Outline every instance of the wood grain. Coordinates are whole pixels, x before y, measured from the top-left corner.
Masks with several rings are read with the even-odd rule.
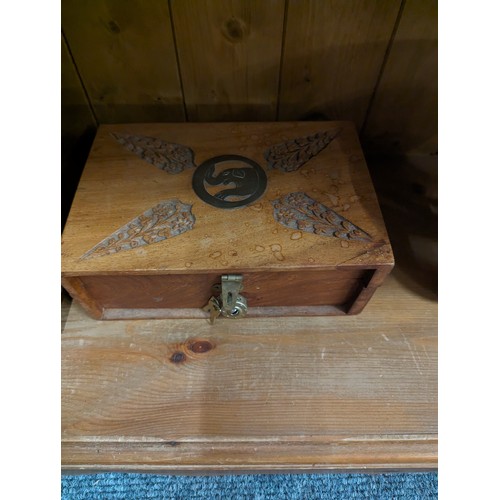
[[[63,50],[63,116],[70,107],[81,105],[82,91],[74,77],[75,68],[80,74],[98,121],[102,123],[173,121],[286,120],[316,117],[354,121],[359,131],[364,123],[363,140],[370,152],[431,154],[437,152],[437,5],[435,1],[365,0],[284,1],[204,0],[180,0],[147,2],[110,0],[85,1],[65,0],[62,5],[62,27],[77,67],[71,69],[67,53]],[[87,121],[88,111],[85,105],[75,114],[75,130]]]
[[[268,147],[318,132],[318,124],[313,122],[115,125],[101,126],[81,180],[63,236],[62,272],[65,278],[78,277],[81,287],[70,292],[76,300],[92,302],[86,305],[91,312],[102,311],[97,317],[112,317],[105,310],[137,310],[140,318],[144,309],[158,309],[161,318],[167,308],[195,309],[204,306],[212,294],[210,288],[223,274],[234,273],[244,275],[245,294],[251,307],[333,306],[332,313],[344,312],[346,304],[352,313],[360,312],[378,285],[361,282],[361,276],[366,270],[384,269],[384,276],[393,266],[393,255],[378,204],[353,124],[346,122],[321,122],[321,129],[329,130],[334,139],[294,171],[267,170],[267,189],[258,200],[237,210],[226,210],[209,205],[200,199],[192,187],[192,168],[172,175],[161,171],[116,141],[115,134],[135,135],[156,138],[194,152],[190,157],[196,165],[221,154],[240,153],[264,167]],[[184,207],[186,220],[166,209],[175,205]],[[165,203],[174,197],[179,201]],[[290,217],[298,218],[290,225]]]
[[[344,264],[370,268],[393,264],[393,257],[383,220],[353,124],[346,122],[293,122],[255,123],[104,125],[100,127],[80,182],[63,236],[62,272],[66,277],[112,273],[141,274],[184,274],[257,271],[331,270]],[[111,133],[151,136],[191,147],[195,154],[195,162],[198,166],[207,159],[226,153],[241,154],[265,166],[263,154],[268,146],[318,131],[342,129],[342,133],[323,150],[297,171],[286,173],[274,169],[267,171],[267,190],[260,199],[248,206],[233,210],[224,210],[207,205],[193,192],[191,168],[173,176],[163,172],[128,151],[112,137]],[[174,196],[185,204],[191,205],[196,221],[192,230],[161,242],[86,260],[80,258],[98,243],[148,209]],[[371,236],[372,241],[347,241],[289,229],[274,220],[272,200],[299,190],[304,191],[324,205],[336,211]]]
[[[62,26],[98,120],[102,123],[160,121],[181,121],[185,119],[182,94],[172,33],[168,3],[161,0],[139,1],[101,0],[92,2],[75,0],[65,0],[62,5]]]
[[[142,308],[144,309],[132,308],[123,309],[117,308],[110,308],[102,310],[102,315],[94,318],[103,320],[144,319],[202,319],[209,322],[209,314],[200,308]],[[281,306],[251,307],[245,317],[248,318],[291,317],[318,316],[344,316],[346,313],[344,306],[325,305],[315,306],[310,306]]]
[[[438,147],[438,2],[431,0],[406,0],[402,15],[374,100],[363,131],[363,141],[370,152],[408,154],[436,154]]]
[[[352,315],[358,314],[362,312],[376,291],[378,287],[382,285],[388,274],[392,271],[392,267],[384,266],[371,271],[369,275],[365,275],[364,279],[360,280],[357,290],[352,294],[349,302],[343,304],[345,310],[347,314]]]
[[[189,121],[230,121],[275,120],[276,115],[285,0],[255,0],[250,2],[243,0],[220,0],[216,2],[205,0],[171,0],[171,6],[186,108]]]
[[[89,103],[73,62],[66,43],[63,37],[61,37],[61,126],[63,147],[63,151],[72,149],[81,137],[85,135],[89,130],[95,130],[97,125]],[[62,162],[63,167],[67,166],[67,162]]]
[[[90,320],[77,303],[72,305],[62,333],[62,466],[65,471],[112,470],[166,471],[170,472],[324,470],[416,470],[437,468],[437,304],[423,297],[417,287],[403,287],[396,269],[359,317],[281,318],[223,321],[213,327],[200,320],[148,320],[101,322]]]
[[[61,206],[61,215],[63,226],[69,212],[73,196],[76,188],[96,131],[97,125],[94,115],[65,40],[61,35]]]
[[[103,312],[103,306],[89,293],[80,277],[62,277],[62,285],[72,298],[74,298],[91,317],[97,319],[101,319]]]
[[[213,293],[212,285],[220,282],[220,274],[193,274],[189,275],[95,276],[85,276],[80,279],[90,295],[104,308],[161,308],[204,307]],[[276,306],[331,305],[341,305],[351,298],[358,286],[365,271],[359,270],[343,270],[307,272],[249,273],[243,275],[244,294],[248,301],[249,307]]]
[[[317,1],[310,0],[298,2],[292,1],[288,3],[287,22],[282,65],[281,86],[279,101],[279,120],[293,120],[315,115],[320,115],[328,118],[354,121],[359,130],[363,122],[374,89],[397,16],[400,5],[400,0],[385,0],[381,1],[359,0],[353,1],[333,0]]]
[[[63,278],[63,285],[71,296],[95,319],[118,319],[207,318],[207,314],[201,310],[215,292],[211,286],[220,283],[220,274],[146,275],[106,275]],[[320,316],[354,314],[360,313],[393,267],[385,265],[372,270],[357,267],[327,271],[265,273],[257,272],[242,274],[244,285],[243,293],[248,303],[248,317],[297,316]]]

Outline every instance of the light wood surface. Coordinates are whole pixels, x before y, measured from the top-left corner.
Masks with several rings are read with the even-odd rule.
[[[383,60],[400,6],[400,0],[357,0],[353,1],[333,0],[309,1],[292,1],[288,3],[286,34],[284,42],[279,109],[279,120],[301,119],[310,115],[319,114],[328,118],[354,121],[359,129],[362,124],[379,75]]]
[[[304,122],[188,124],[138,124],[102,125],[99,129],[80,182],[64,232],[62,246],[62,271],[64,276],[81,276],[87,274],[126,273],[145,274],[235,272],[249,271],[326,270],[341,266],[371,268],[384,265],[392,267],[393,257],[384,223],[354,126],[348,122]],[[257,162],[266,170],[267,188],[262,197],[248,206],[233,210],[225,210],[208,205],[195,194],[192,187],[193,168],[174,175],[168,174],[139,158],[116,141],[110,133],[150,136],[191,147],[194,151],[196,165],[221,154],[239,154]],[[173,238],[127,251],[86,259],[80,259],[86,252],[115,231],[158,203],[175,198],[191,206],[196,220],[193,229]],[[272,200],[297,191],[305,192],[324,205],[334,210],[370,235],[372,241],[348,241],[287,228],[274,220]],[[277,169],[268,170],[263,154],[270,146],[325,130],[342,132],[329,145],[295,172],[283,172]]]
[[[434,0],[407,0],[373,101],[363,132],[363,136],[367,148],[374,152],[434,155],[438,152],[438,2]]]
[[[437,468],[437,306],[416,283],[407,289],[405,277],[397,267],[360,316],[336,318],[269,318],[220,322],[213,327],[203,320],[146,320],[102,322],[89,319],[78,303],[63,311],[62,354],[62,466],[65,471],[114,470],[168,471],[172,472],[322,470],[417,470]]]
[[[137,1],[105,0],[92,1],[64,0],[62,4],[62,26],[99,123],[155,121],[177,121],[185,119],[182,93],[172,32],[168,3],[162,0]]]
[[[215,2],[208,0],[172,0],[171,5],[188,121],[230,121],[275,120],[276,114],[285,0],[219,0]]]

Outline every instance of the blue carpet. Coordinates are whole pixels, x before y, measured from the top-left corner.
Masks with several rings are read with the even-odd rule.
[[[62,500],[105,500],[180,499],[193,500],[200,499],[249,500],[279,499],[288,500],[342,499],[421,500],[438,499],[438,473],[345,474],[250,475],[206,476],[175,476],[115,473],[103,473],[94,475],[62,476]]]

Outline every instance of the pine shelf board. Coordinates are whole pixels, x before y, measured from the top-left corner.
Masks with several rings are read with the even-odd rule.
[[[136,320],[98,321],[90,318],[77,303],[63,303],[62,360],[62,467],[64,472],[127,471],[182,473],[387,470],[428,470],[437,469],[437,304],[415,286],[410,287],[397,266],[360,315],[340,318],[326,317],[259,318],[221,321],[212,326],[202,319]]]

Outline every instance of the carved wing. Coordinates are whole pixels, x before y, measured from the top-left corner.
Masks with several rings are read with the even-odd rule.
[[[331,209],[311,198],[303,192],[295,192],[278,199],[272,201],[274,209],[274,217],[277,222],[289,228],[316,234],[323,236],[334,237],[346,240],[372,241],[370,235]]]
[[[115,133],[110,134],[128,150],[132,152],[142,159],[152,164],[158,168],[171,174],[176,174],[181,172],[187,168],[194,168],[194,153],[189,147],[174,143],[170,143],[155,137],[126,135]]]
[[[268,167],[278,169],[285,172],[290,172],[295,171],[324,149],[332,140],[340,134],[341,129],[333,133],[329,131],[322,131],[310,136],[298,138],[272,146],[264,152],[264,156],[268,164]]]
[[[195,218],[191,211],[191,205],[185,204],[175,198],[158,204],[132,220],[110,235],[84,254],[80,259],[85,259],[107,255],[136,248],[142,246],[156,243],[183,233],[192,229],[195,222]]]

